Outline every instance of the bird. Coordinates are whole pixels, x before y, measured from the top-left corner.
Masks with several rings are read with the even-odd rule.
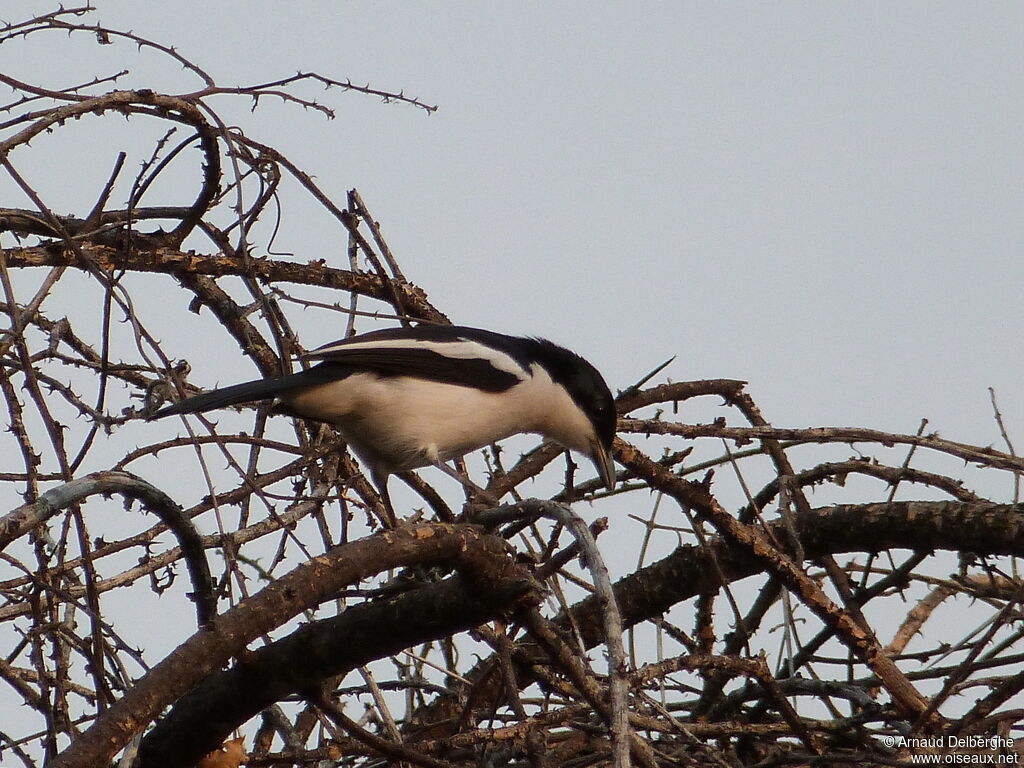
[[[276,412],[333,425],[367,469],[392,520],[396,520],[386,484],[391,474],[433,465],[479,491],[445,463],[518,433],[535,433],[590,458],[606,488],[614,489],[615,473],[611,449],[616,427],[615,401],[601,373],[582,356],[543,338],[513,336],[468,326],[423,325],[372,330],[321,346],[299,357],[312,366],[296,373],[250,381],[197,394],[159,409],[150,418],[193,413],[274,399]]]

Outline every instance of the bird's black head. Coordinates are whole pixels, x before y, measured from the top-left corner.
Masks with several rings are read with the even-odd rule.
[[[585,359],[570,351],[544,339],[536,339],[535,360],[546,369],[553,380],[564,387],[573,401],[587,417],[593,426],[602,454],[592,456],[607,484],[612,485],[615,470],[611,468],[610,450],[616,431],[616,412],[613,396],[600,372]]]
[[[572,366],[556,379],[565,386],[573,400],[588,416],[592,422],[601,444],[606,449],[610,448],[616,432],[616,412],[613,397],[604,379],[598,370],[586,360],[573,353],[568,352],[574,359]]]

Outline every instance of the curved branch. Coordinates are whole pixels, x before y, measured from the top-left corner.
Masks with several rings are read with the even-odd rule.
[[[137,221],[161,219],[180,219],[187,215],[190,209],[186,207],[174,206],[156,206],[129,210],[100,211],[94,220],[80,218],[72,216],[56,216],[66,233],[73,237],[89,234],[92,228],[126,224],[131,221]],[[41,237],[58,238],[62,236],[50,223],[41,217],[38,211],[30,209],[0,208],[0,231],[10,231],[20,235],[37,235]]]
[[[79,503],[91,496],[117,493],[129,499],[137,500],[158,517],[177,538],[193,585],[193,593],[189,596],[195,601],[199,626],[206,625],[216,613],[216,598],[202,540],[194,526],[178,504],[165,493],[141,478],[123,471],[94,473],[66,483],[43,493],[36,502],[23,505],[0,518],[0,551],[7,545],[68,507]]]

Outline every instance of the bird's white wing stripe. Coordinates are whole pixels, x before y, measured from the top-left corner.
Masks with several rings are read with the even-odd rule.
[[[507,354],[478,342],[462,339],[455,341],[412,341],[405,339],[384,339],[386,340],[346,341],[327,345],[312,351],[309,357],[322,357],[337,352],[361,350],[406,349],[423,349],[433,351],[452,359],[479,359],[488,361],[494,368],[514,375],[523,381],[532,373]]]

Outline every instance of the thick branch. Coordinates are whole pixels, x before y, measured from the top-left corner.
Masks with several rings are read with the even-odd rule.
[[[300,566],[217,618],[167,656],[106,711],[53,762],[50,768],[83,768],[107,762],[165,708],[233,658],[244,653],[248,644],[346,587],[388,569],[418,564],[458,562],[472,548],[506,546],[501,540],[485,536],[470,526],[414,525],[342,545]]]
[[[397,598],[351,607],[339,616],[306,625],[288,637],[258,650],[225,672],[208,679],[178,702],[164,720],[142,741],[137,768],[172,768],[188,765],[223,742],[230,732],[275,702],[292,693],[315,690],[323,680],[344,674],[359,666],[429,640],[445,637],[473,628],[514,609],[538,603],[542,595],[538,585],[504,555],[503,541],[484,537],[460,555],[463,575],[411,591]]]
[[[352,292],[384,301],[393,300],[392,290],[376,275],[327,267],[322,261],[299,263],[265,259],[244,260],[219,254],[199,254],[161,246],[146,248],[144,243],[134,242],[130,252],[108,246],[82,244],[81,248],[93,264],[107,271],[152,272],[174,275],[178,273],[215,276],[250,276],[269,283],[291,283]],[[5,249],[5,257],[9,267],[68,266],[86,268],[75,256],[58,245]],[[395,283],[393,290],[399,291],[403,306],[408,313],[420,319],[435,322],[446,322],[444,316],[431,306],[424,291],[411,283]]]

